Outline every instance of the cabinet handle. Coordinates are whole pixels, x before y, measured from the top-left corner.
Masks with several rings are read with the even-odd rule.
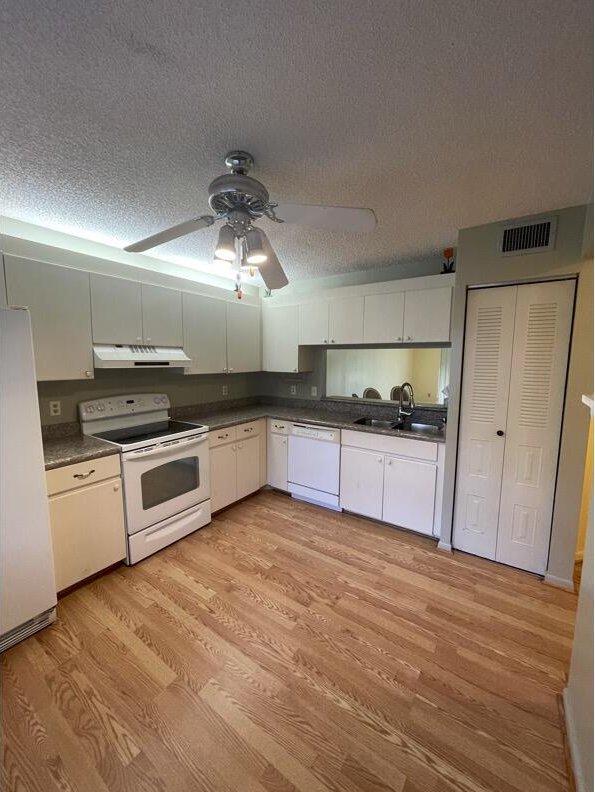
[[[73,477],[77,479],[82,480],[89,478],[91,475],[95,473],[95,469],[91,469],[88,473],[84,474],[78,473],[80,474],[73,474]]]
[[[297,372],[298,370],[299,369],[295,368],[294,367],[293,372]]]
[[[386,464],[390,466],[391,464],[392,466],[392,461],[393,460],[389,459],[386,462]]]
[[[381,457],[380,455],[377,459],[378,462],[381,463],[382,463],[383,459],[382,455]]]
[[[287,440],[285,439],[283,439],[282,442],[283,445],[286,445],[287,444]]]
[[[412,336],[407,336],[407,340],[409,341],[413,340]]]
[[[230,435],[227,433],[223,435],[219,435],[218,434],[217,439],[225,439]]]
[[[140,336],[139,336],[135,339],[140,342],[141,340],[142,342],[142,337]]]
[[[496,434],[501,437],[504,436],[504,431],[502,430],[497,430]]]
[[[251,428],[245,428],[244,427],[243,432],[248,433],[253,432],[254,427],[249,427]]]
[[[403,340],[402,336],[398,336],[397,339],[397,341],[401,342]]]
[[[227,368],[223,367],[225,368],[222,368],[222,372],[227,372]]]
[[[93,372],[89,370],[88,370],[86,371],[85,372],[85,377],[90,378],[93,376]]]
[[[331,343],[335,343],[335,340],[333,339],[331,339]]]
[[[240,450],[244,447],[243,446],[240,442],[237,446],[237,449]]]
[[[118,492],[120,488],[118,484],[117,484],[113,486],[113,490],[114,492]]]
[[[229,373],[233,372],[234,369],[230,367],[228,370]]]
[[[151,338],[149,337],[148,336],[146,340],[148,342],[146,343],[150,343],[151,342]]]
[[[329,343],[328,342],[326,338],[324,340],[323,338],[323,343],[325,344]]]

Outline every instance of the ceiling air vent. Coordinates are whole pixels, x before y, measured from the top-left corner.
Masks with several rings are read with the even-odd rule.
[[[516,255],[537,252],[543,252],[554,249],[555,244],[556,224],[557,218],[553,217],[528,224],[527,223],[510,225],[503,228],[500,236],[499,251],[503,256]]]

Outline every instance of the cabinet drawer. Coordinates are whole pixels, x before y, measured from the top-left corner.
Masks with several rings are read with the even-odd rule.
[[[259,419],[236,427],[236,439],[239,441],[259,434],[263,428],[264,419]]]
[[[289,433],[290,422],[285,421],[278,419],[274,419],[268,418],[268,432],[275,434],[288,435]]]
[[[46,471],[46,482],[49,496],[75,489],[113,477],[120,476],[120,461],[118,454],[111,455]]]
[[[342,445],[401,456],[428,461],[436,461],[438,455],[436,442],[412,439],[404,437],[397,437],[350,430],[342,430]]]
[[[209,431],[209,448],[213,448],[228,443],[236,441],[236,426],[233,426],[222,429]]]

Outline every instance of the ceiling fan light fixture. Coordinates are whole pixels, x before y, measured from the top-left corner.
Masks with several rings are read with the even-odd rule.
[[[225,223],[220,230],[217,245],[215,251],[215,258],[230,262],[234,261],[236,258],[236,241],[235,234],[232,227]]]
[[[245,253],[247,265],[258,265],[266,262],[267,258],[263,248],[261,235],[258,229],[253,228],[245,234]]]

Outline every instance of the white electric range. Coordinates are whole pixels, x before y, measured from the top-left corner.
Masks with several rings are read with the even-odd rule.
[[[169,417],[170,402],[166,394],[131,394],[83,402],[78,405],[80,422],[83,434],[102,439],[119,448],[121,457],[127,536],[127,564],[133,564],[209,523],[211,518],[208,436],[208,427],[174,420]]]

